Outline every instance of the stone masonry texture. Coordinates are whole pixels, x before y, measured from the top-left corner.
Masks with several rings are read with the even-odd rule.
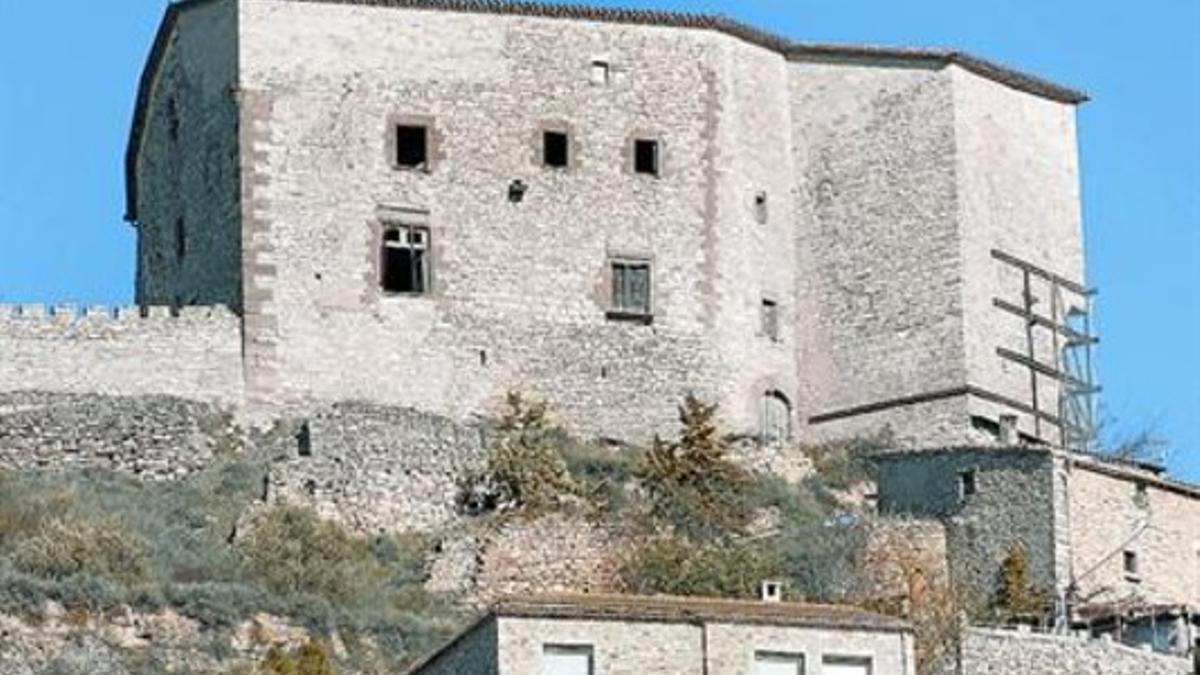
[[[136,200],[138,241],[136,298],[140,304],[173,305],[224,304],[238,309],[242,298],[239,165],[238,146],[239,109],[234,96],[237,85],[237,16],[232,2],[201,4],[181,14],[157,70],[147,75],[154,78],[136,165],[139,179]]]
[[[1194,672],[1190,660],[1137,650],[1102,640],[1092,640],[1082,637],[1053,636],[1014,631],[996,631],[980,629],[967,629],[961,643],[958,668],[946,669],[945,675],[1190,675]]]
[[[525,390],[549,398],[573,433],[639,442],[674,428],[676,403],[690,391],[717,402],[731,432],[758,435],[767,394],[777,392],[789,400],[793,435],[814,440],[891,428],[904,446],[981,442],[970,420],[1016,413],[1021,431],[1053,441],[1057,391],[1044,382],[1036,417],[1028,373],[996,355],[996,347],[1021,347],[1021,332],[992,302],[1012,295],[1012,275],[990,252],[1001,250],[1083,283],[1074,116],[1081,95],[953,53],[804,46],[706,17],[463,3],[190,0],[171,7],[146,69],[130,149],[130,214],[139,231],[137,296],[141,304],[228,305],[241,319],[237,350],[209,353],[226,359],[235,404],[250,416],[303,415],[348,400],[411,408],[467,422],[492,412],[508,390]],[[420,296],[389,296],[380,290],[381,231],[391,223],[429,228],[430,291]],[[645,322],[613,319],[611,260],[644,260],[651,265],[651,316]],[[432,159],[424,169],[398,168],[390,145],[397,119],[428,123]],[[537,136],[546,128],[568,129],[572,156],[564,170],[541,167]],[[640,137],[660,142],[660,176],[632,171],[632,144]],[[138,373],[105,375],[92,389],[177,394],[165,384],[147,392]],[[15,390],[38,362],[0,373],[0,389]],[[779,308],[777,340],[761,330],[764,300]],[[104,360],[95,343],[80,341],[73,351],[81,366]],[[508,186],[519,180],[528,186],[523,201],[510,202]],[[595,62],[607,63],[607,82],[592,77]],[[1043,359],[1051,342],[1036,338]]]
[[[1073,585],[1075,604],[1125,605],[1154,604],[1200,604],[1200,489],[1166,479],[1162,475],[1126,464],[1043,449],[1001,449],[991,448],[897,453],[880,458],[879,503],[882,512],[938,520],[946,524],[948,565],[954,581],[973,585],[988,594],[994,589],[1001,562],[1015,544],[1023,545],[1028,556],[1032,583],[1044,589],[1064,592]],[[960,475],[973,471],[976,493],[963,497],[959,490]],[[1125,552],[1138,556],[1136,574],[1125,571]]]

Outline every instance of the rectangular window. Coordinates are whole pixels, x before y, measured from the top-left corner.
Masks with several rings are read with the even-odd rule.
[[[761,328],[762,334],[774,342],[779,342],[779,315],[778,306],[775,301],[767,299],[763,299],[762,304]]]
[[[657,140],[638,139],[634,140],[635,172],[639,174],[644,174],[658,176],[660,172],[660,159],[659,144]]]
[[[1126,576],[1131,579],[1136,579],[1140,574],[1140,564],[1138,554],[1134,551],[1126,550],[1123,554],[1123,565]]]
[[[596,85],[607,85],[610,81],[610,67],[608,62],[601,60],[594,60],[591,65],[591,82]]]
[[[975,471],[971,470],[960,473],[958,477],[958,490],[959,500],[962,501],[977,493],[977,476]]]
[[[592,646],[582,645],[544,645],[540,671],[540,675],[594,675],[594,655]]]
[[[756,652],[755,657],[754,675],[805,675],[805,660],[802,654],[789,654],[766,652]]]
[[[566,168],[569,163],[569,138],[567,133],[556,131],[544,131],[543,136],[543,162],[545,166],[555,168]]]
[[[612,308],[616,314],[639,317],[648,317],[651,313],[651,270],[649,262],[616,261],[612,263],[613,303]]]
[[[828,656],[823,659],[822,666],[823,675],[872,675],[873,665],[872,659],[865,657]]]
[[[424,294],[428,292],[429,282],[429,264],[428,257],[430,242],[430,237],[428,228],[392,225],[384,227],[381,260],[381,286],[386,293],[409,294]]]
[[[396,162],[398,166],[409,168],[421,168],[427,166],[428,156],[428,134],[426,126],[412,125],[397,125],[396,130]]]

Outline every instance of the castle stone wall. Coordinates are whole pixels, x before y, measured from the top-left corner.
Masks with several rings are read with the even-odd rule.
[[[458,481],[470,471],[481,467],[486,456],[483,433],[480,427],[460,425],[446,419],[409,410],[357,403],[340,403],[318,411],[297,429],[296,441],[288,456],[280,458],[272,467],[268,494],[271,500],[308,505],[325,517],[363,534],[437,529],[454,520]]]
[[[715,399],[722,374],[714,327],[721,319],[721,144],[727,83],[721,81],[731,39],[703,31],[271,0],[248,0],[241,5],[243,88],[256,105],[246,124],[256,129],[254,176],[246,176],[262,206],[253,225],[264,258],[280,261],[255,282],[266,288],[251,325],[273,352],[266,367],[278,374],[278,399],[296,407],[340,399],[364,399],[440,412],[460,419],[493,410],[509,388],[533,391],[554,402],[567,426],[577,433],[642,438],[674,427],[675,405],[690,390]],[[380,222],[388,220],[429,226],[433,240],[432,293],[422,297],[385,296],[378,284]],[[653,324],[609,320],[612,256],[653,260]],[[407,114],[431,120],[435,148],[430,171],[397,170],[389,164],[388,121]],[[570,127],[574,160],[568,170],[540,166],[540,129],[550,124]],[[640,133],[662,139],[663,176],[655,178],[631,172],[630,143]],[[591,82],[592,59],[610,62],[613,81],[602,87]],[[521,204],[508,201],[508,185],[519,178],[530,187]]]
[[[128,396],[163,395],[236,407],[242,401],[241,330],[240,319],[224,307],[186,307],[175,316],[165,307],[151,307],[144,310],[123,307],[114,311],[97,308],[78,311],[67,306],[51,310],[36,305],[19,307],[0,305],[0,392],[31,391]]]
[[[914,439],[927,433],[912,427],[902,404],[868,415],[837,416],[849,410],[961,387],[965,383],[962,328],[962,261],[958,216],[952,79],[947,72],[938,69],[881,67],[858,63],[800,62],[790,64],[795,186],[798,196],[795,235],[798,248],[798,329],[801,334],[797,361],[805,377],[803,404],[813,437],[834,436],[892,426],[901,439]],[[932,403],[949,409],[963,404],[943,398]]]
[[[967,629],[962,637],[959,668],[947,670],[946,675],[1189,675],[1194,672],[1190,660],[1133,649],[1101,640],[1091,640],[1081,637],[1042,635],[1025,632]]]
[[[139,229],[137,303],[156,305],[194,305],[221,304],[240,309],[242,300],[240,184],[239,180],[237,81],[237,1],[231,0],[199,4],[181,13],[156,74],[145,109],[142,144],[137,156],[136,225]]]
[[[1075,107],[1017,91],[954,66],[947,71],[954,85],[953,107],[957,141],[956,166],[962,234],[962,261],[969,273],[964,276],[964,320],[967,376],[971,383],[1028,406],[1034,405],[1030,369],[999,356],[995,350],[1002,347],[1024,355],[1028,351],[1027,323],[1020,317],[995,307],[994,300],[1001,299],[1018,306],[1023,303],[1024,286],[1020,270],[993,258],[992,250],[1000,250],[1083,286],[1084,276],[1082,224]],[[1072,307],[1087,308],[1081,297],[1065,292],[1055,299],[1049,282],[1033,274],[1031,281],[1035,313],[1047,317],[1065,315]],[[1059,387],[1052,378],[1038,375],[1038,408],[1057,418],[1059,414]],[[1053,442],[1060,442],[1054,422],[1043,419],[1039,427],[1029,413],[1018,413],[1020,431]],[[1044,363],[1057,364],[1053,336],[1047,328],[1033,327],[1035,357]],[[983,401],[973,401],[972,413],[996,420],[999,412]]]

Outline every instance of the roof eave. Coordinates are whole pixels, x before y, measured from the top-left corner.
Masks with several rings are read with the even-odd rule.
[[[959,51],[944,49],[918,48],[902,48],[878,46],[811,43],[795,43],[784,53],[787,58],[794,61],[815,60],[848,60],[866,62],[890,62],[901,65],[924,65],[928,67],[943,67],[947,65],[956,65],[982,77],[1001,83],[1014,89],[1066,104],[1077,105],[1091,100],[1085,92],[1053,83],[1049,81],[1000,64]]]

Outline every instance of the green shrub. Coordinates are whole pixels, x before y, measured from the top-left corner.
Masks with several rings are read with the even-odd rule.
[[[583,493],[591,503],[610,515],[619,513],[629,504],[631,497],[625,487],[634,479],[634,472],[638,457],[635,453],[591,444],[568,444],[563,453],[569,472],[582,488]]]
[[[374,557],[367,541],[352,537],[337,525],[321,520],[309,510],[288,506],[281,506],[270,510],[240,546],[249,573],[260,579],[274,592],[287,595],[307,593],[337,601],[360,597],[384,578],[384,571]]]
[[[1050,611],[1051,603],[1048,593],[1034,586],[1030,577],[1028,555],[1024,546],[1019,542],[1012,545],[1006,557],[1001,563],[994,602],[995,607],[1008,621],[1027,619],[1040,620]]]
[[[820,484],[829,490],[847,490],[864,482],[875,480],[876,476],[874,463],[872,459],[876,454],[895,448],[896,444],[894,435],[890,428],[885,428],[875,434],[835,440],[817,444],[803,445],[799,448],[813,463]]]
[[[770,549],[755,541],[729,542],[722,544],[699,544],[681,537],[660,536],[637,547],[621,568],[621,578],[628,591],[639,594],[664,594],[690,596],[752,598],[756,596],[760,583],[765,579],[779,577],[783,571],[781,562]]]
[[[264,675],[331,675],[335,672],[325,644],[310,639],[298,651],[295,655],[290,654],[278,647],[272,647],[265,656],[259,670]]]
[[[498,424],[485,471],[467,476],[461,483],[458,498],[460,510],[474,514],[513,508],[533,512],[545,511],[560,506],[581,494],[580,486],[574,481],[559,450],[564,435],[550,424],[547,404],[543,401],[532,401],[515,392],[509,392],[506,402],[507,407]]]
[[[69,522],[59,515],[40,524],[36,532],[18,541],[14,548],[13,561],[16,568],[27,573],[50,579],[59,580],[78,575],[89,575],[129,582],[145,580],[148,569],[148,547],[144,540],[116,521],[103,520],[95,522],[74,518]]]
[[[673,526],[684,535],[698,538],[727,537],[743,533],[754,512],[746,498],[746,491],[751,482],[751,475],[728,459],[728,448],[715,423],[716,406],[706,404],[690,394],[679,409],[681,426],[680,439],[676,442],[666,442],[657,438],[633,471],[651,501],[651,512],[654,517]]]

